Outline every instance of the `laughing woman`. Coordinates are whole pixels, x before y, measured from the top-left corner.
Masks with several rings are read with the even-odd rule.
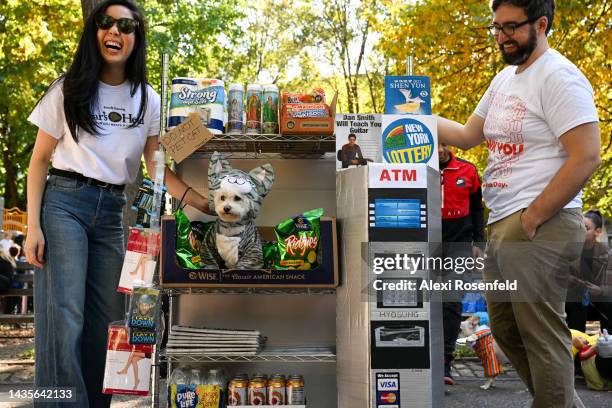
[[[124,300],[116,291],[124,255],[122,211],[125,204],[124,185],[133,183],[137,175],[143,153],[150,175],[154,170],[153,154],[157,147],[160,103],[159,97],[147,82],[145,64],[146,60],[145,25],[142,13],[131,1],[108,0],[99,5],[87,20],[70,69],[52,85],[28,119],[39,128],[29,167],[27,186],[28,209],[27,260],[38,268],[35,275],[35,344],[36,358],[35,385],[41,387],[76,387],[76,403],[68,406],[88,407],[109,407],[111,396],[101,395],[106,349],[107,326],[110,321],[123,319]],[[180,197],[185,194],[186,202],[199,210],[208,211],[208,201],[188,187],[167,169],[166,182],[171,195]]]

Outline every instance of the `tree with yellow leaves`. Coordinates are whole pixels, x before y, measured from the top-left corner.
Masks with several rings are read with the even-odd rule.
[[[390,63],[390,74],[403,74],[405,70],[405,59],[411,53],[416,59],[416,74],[430,75],[432,85],[432,108],[435,113],[464,123],[473,111],[492,79],[504,66],[495,43],[485,27],[492,21],[492,13],[487,3],[480,0],[465,0],[461,2],[445,0],[398,1],[393,0],[381,0],[374,24],[380,36],[378,48]],[[563,54],[581,69],[592,85],[595,92],[595,100],[599,115],[602,140],[602,164],[585,188],[585,207],[597,206],[608,216],[612,216],[612,197],[609,186],[612,175],[612,154],[611,150],[612,120],[610,71],[612,67],[612,34],[610,19],[612,12],[612,0],[597,1],[556,1],[555,19],[549,38],[549,45]],[[462,154],[483,168],[487,157],[486,148],[482,146]]]

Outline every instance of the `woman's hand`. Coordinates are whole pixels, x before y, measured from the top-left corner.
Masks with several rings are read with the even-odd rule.
[[[44,253],[45,241],[43,233],[40,227],[33,227],[28,229],[25,245],[25,253],[27,262],[36,267],[42,269],[44,264],[44,258],[43,260]]]
[[[188,193],[188,195],[191,195],[190,200],[188,201],[190,205],[202,212],[209,215],[217,215],[211,211],[209,207],[209,200],[197,192],[192,189]]]

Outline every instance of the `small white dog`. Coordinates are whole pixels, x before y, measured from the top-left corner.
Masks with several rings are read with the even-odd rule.
[[[480,388],[486,390],[492,387],[495,379],[503,370],[502,364],[507,363],[508,360],[495,341],[490,329],[488,326],[489,320],[487,312],[478,312],[461,323],[461,330],[460,335],[456,343],[459,345],[468,345],[472,347],[481,361],[483,365],[486,381]]]
[[[224,269],[259,269],[263,267],[262,245],[259,233],[254,222],[259,212],[263,199],[271,189],[274,179],[274,171],[270,164],[259,166],[248,173],[232,168],[227,160],[220,154],[215,152],[210,161],[208,178],[209,182],[209,204],[211,208],[218,216],[216,223],[205,235],[200,253],[202,262],[207,268]]]

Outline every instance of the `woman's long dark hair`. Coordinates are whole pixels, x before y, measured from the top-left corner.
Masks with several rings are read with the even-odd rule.
[[[97,103],[99,77],[102,65],[102,59],[97,42],[97,33],[98,29],[95,21],[97,16],[105,12],[108,7],[114,5],[120,5],[129,9],[139,24],[135,32],[135,41],[134,48],[125,65],[125,76],[131,85],[131,96],[134,96],[139,87],[141,91],[140,105],[136,120],[130,124],[130,128],[136,127],[144,116],[147,103],[146,45],[145,34],[145,25],[143,15],[136,4],[128,0],[107,0],[97,6],[87,18],[72,65],[63,76],[63,89],[65,118],[73,138],[78,144],[78,132],[79,128],[93,135],[98,135],[98,126],[92,115]]]

